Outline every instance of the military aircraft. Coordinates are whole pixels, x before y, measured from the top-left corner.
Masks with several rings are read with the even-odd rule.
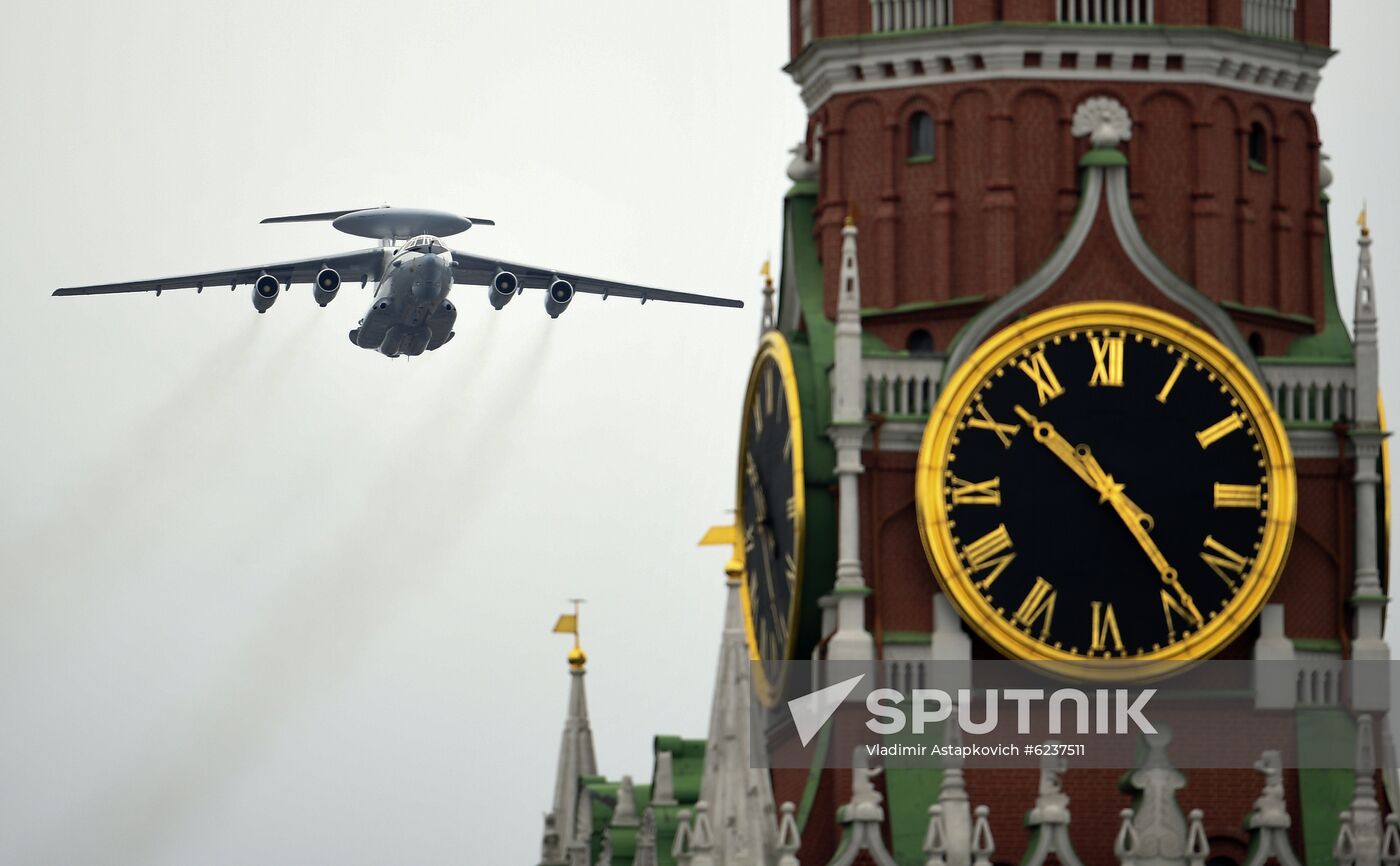
[[[357,346],[390,356],[414,356],[439,348],[453,338],[457,308],[446,298],[455,283],[487,286],[486,299],[498,311],[526,289],[544,289],[544,308],[552,319],[564,312],[577,292],[618,297],[740,308],[740,300],[659,289],[587,277],[567,271],[520,264],[451,250],[439,240],[479,225],[495,225],[493,220],[464,217],[441,211],[383,206],[371,208],[265,218],[262,223],[329,221],[334,228],[350,234],[380,240],[378,247],[300,260],[166,278],[56,289],[54,296],[86,295],[174,290],[252,284],[252,304],[260,314],[271,308],[285,285],[311,283],[314,298],[323,308],[336,297],[343,281],[376,282],[372,304],[348,339]]]

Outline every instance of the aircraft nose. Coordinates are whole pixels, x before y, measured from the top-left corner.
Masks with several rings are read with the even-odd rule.
[[[446,291],[450,284],[450,266],[443,259],[436,256],[423,256],[415,264],[414,292],[423,299],[438,298],[446,295]]]

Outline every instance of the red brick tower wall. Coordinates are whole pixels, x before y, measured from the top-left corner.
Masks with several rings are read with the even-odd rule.
[[[863,306],[908,311],[865,319],[865,331],[900,351],[916,329],[928,331],[941,352],[973,315],[1032,275],[1059,244],[1079,205],[1080,159],[1090,146],[1070,133],[1074,108],[1091,96],[1109,96],[1125,105],[1133,121],[1131,140],[1124,143],[1133,213],[1146,240],[1173,272],[1211,298],[1226,303],[1238,326],[1265,355],[1283,355],[1295,338],[1321,330],[1326,314],[1318,130],[1309,102],[1170,77],[1185,61],[1168,53],[1162,80],[1116,80],[1108,54],[1062,54],[1027,51],[1021,64],[1035,75],[940,82],[934,77],[830,95],[809,116],[808,150],[820,155],[815,240],[824,267],[826,316],[835,318],[842,222],[853,210],[858,217]],[[1300,511],[1293,548],[1273,600],[1284,604],[1289,637],[1339,639],[1346,648],[1353,533],[1351,509],[1353,463],[1345,458],[1345,432],[1337,431],[1337,457],[1297,460]],[[873,593],[867,607],[868,625],[881,648],[885,632],[929,632],[936,583],[919,538],[914,505],[915,454],[879,449],[880,421],[876,419],[860,482],[863,566]],[[1124,255],[1103,208],[1076,262],[1028,311],[1089,298],[1143,302],[1185,315],[1152,287]],[[1242,860],[1246,841],[1239,824],[1259,792],[1259,775],[1251,770],[1192,771],[1181,808],[1204,807],[1213,853]],[[1066,776],[1079,854],[1089,863],[1107,863],[1126,796],[1117,789],[1118,771],[1077,769]],[[1035,799],[1037,771],[969,771],[968,784],[973,801],[990,805],[999,860],[1019,859],[1027,839],[1022,817]],[[955,0],[954,25],[1030,24],[1055,21],[1058,0]],[[1241,0],[1158,0],[1155,25],[1241,30]],[[870,0],[808,0],[812,40],[867,34],[872,28]],[[1326,48],[1330,39],[1330,0],[1298,0],[1293,25],[1294,41]],[[803,858],[820,862],[834,852],[841,830],[823,817],[804,832]],[[923,111],[934,121],[935,158],[909,161],[909,120]],[[826,773],[819,791],[823,809],[843,801],[848,775]],[[791,0],[791,55],[803,57],[802,0]],[[1256,632],[1251,628],[1221,656],[1247,660]],[[1102,71],[1102,80],[1039,77],[1054,69]],[[1256,123],[1264,132],[1264,164],[1251,165],[1250,138]],[[806,774],[774,774],[785,797],[799,792]],[[1298,815],[1297,774],[1287,778],[1290,807]],[[975,657],[999,658],[997,653],[974,638]],[[1300,822],[1294,821],[1294,847],[1301,851]],[[1147,68],[1148,56],[1134,55],[1133,68]],[[964,301],[930,309],[927,302]]]
[[[1133,207],[1144,236],[1173,271],[1214,299],[1312,318],[1315,327],[1261,316],[1245,324],[1264,339],[1265,354],[1283,354],[1293,338],[1321,327],[1324,310],[1322,267],[1323,219],[1319,205],[1318,138],[1315,118],[1306,103],[1195,84],[1015,80],[917,86],[832,97],[812,118],[811,130],[822,134],[818,238],[822,261],[838,261],[843,217],[853,208],[864,224],[861,263],[866,306],[889,308],[916,302],[971,298],[993,300],[1033,274],[1059,243],[1078,203],[1079,159],[1088,149],[1088,141],[1069,136],[1073,108],[1091,96],[1110,96],[1125,104],[1133,120],[1133,137],[1126,145]],[[979,305],[955,307],[948,315],[915,317],[869,327],[892,348],[903,349],[912,330],[925,327],[943,348]],[[918,111],[928,112],[935,125],[935,160],[907,162],[908,119]],[[1262,125],[1269,144],[1265,170],[1251,167],[1246,142],[1255,123]],[[837,298],[837,267],[826,268],[826,313],[834,318]]]

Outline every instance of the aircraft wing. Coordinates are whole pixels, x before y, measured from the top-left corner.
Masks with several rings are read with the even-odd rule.
[[[231,288],[241,284],[253,284],[262,274],[271,274],[283,284],[311,283],[322,268],[330,267],[338,271],[344,283],[382,280],[391,249],[375,247],[369,249],[320,257],[234,269],[130,282],[60,288],[52,293],[56,296],[87,295],[154,291],[158,293],[165,290],[227,286]]]
[[[594,278],[562,270],[543,268],[476,256],[452,251],[454,281],[465,284],[486,286],[491,284],[498,270],[510,271],[517,276],[523,288],[545,289],[556,278],[567,279],[578,292],[638,299],[643,302],[653,300],[736,308],[744,307],[742,300],[666,290]]]

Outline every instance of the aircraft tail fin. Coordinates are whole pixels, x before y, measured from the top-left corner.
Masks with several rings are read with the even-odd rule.
[[[331,221],[345,215],[363,210],[374,210],[379,208],[359,208],[353,209],[316,213],[270,217],[260,220],[260,224],[289,223],[300,222]]]

